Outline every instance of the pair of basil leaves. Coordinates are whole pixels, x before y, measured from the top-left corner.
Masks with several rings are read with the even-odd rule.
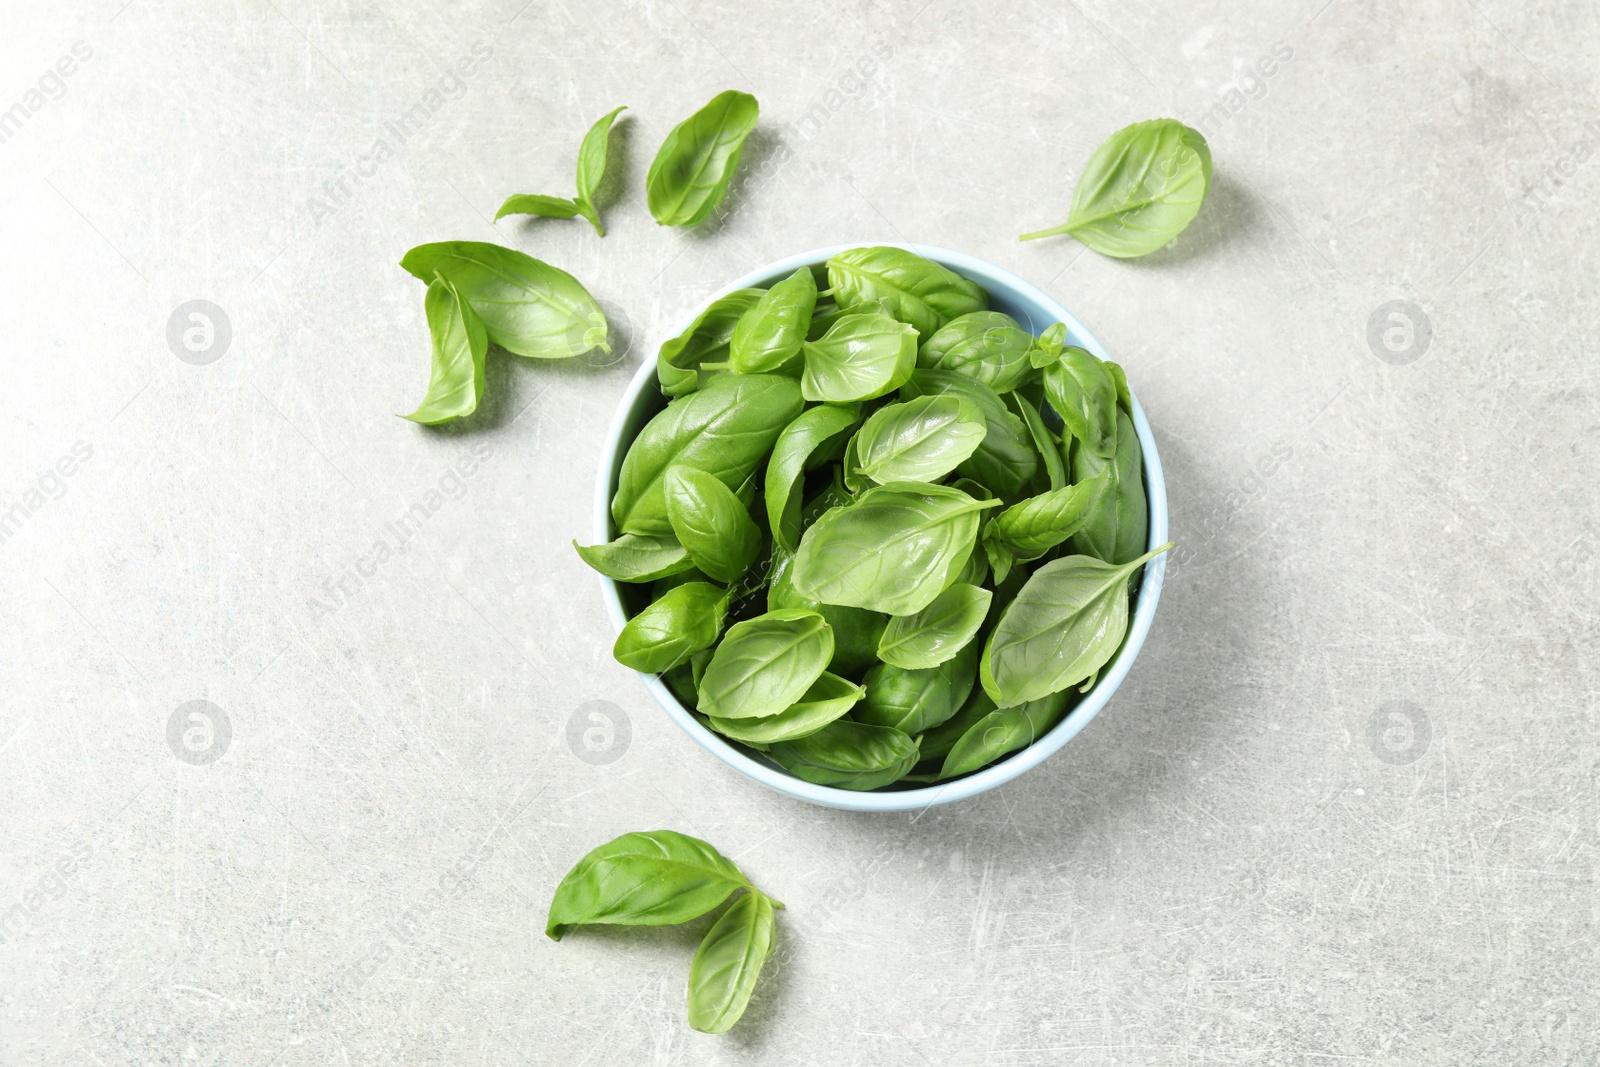
[[[762,967],[773,949],[776,928],[775,911],[784,905],[757,889],[736,865],[703,840],[666,830],[625,834],[588,852],[566,875],[556,889],[547,916],[546,935],[557,941],[576,924],[651,926],[680,924],[706,915],[734,897],[703,938],[690,966],[687,1003],[690,1026],[706,1033],[725,1033],[743,1016]]]

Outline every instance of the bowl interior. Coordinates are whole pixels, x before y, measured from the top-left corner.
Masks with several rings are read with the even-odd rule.
[[[1135,593],[1127,637],[1092,689],[1077,699],[1060,723],[1033,744],[976,773],[936,785],[898,783],[879,791],[861,792],[816,785],[794,777],[758,753],[718,735],[701,724],[656,675],[639,676],[665,711],[703,747],[741,772],[783,792],[824,806],[863,811],[904,811],[947,803],[991,789],[1037,765],[1064,745],[1097,714],[1126,675],[1151,625],[1167,561],[1164,555],[1146,565]],[[1108,353],[1064,307],[1034,286],[997,267],[953,251],[904,244],[910,250],[942,264],[985,288],[992,309],[1007,313],[1035,334],[1059,320],[1067,325],[1070,342],[1108,360]],[[657,387],[654,358],[647,358],[630,385],[612,425],[601,459],[596,507],[596,538],[608,541],[617,535],[610,518],[610,501],[615,492],[623,457],[641,428],[668,403]],[[1132,418],[1144,453],[1144,480],[1149,509],[1148,549],[1167,541],[1167,503],[1159,456],[1145,416],[1134,393]],[[820,273],[829,256],[856,245],[842,245],[791,256],[735,280],[699,306],[672,334],[684,330],[706,304],[738,288],[770,286],[805,265]],[[618,631],[643,604],[646,587],[634,587],[600,576],[609,612]]]

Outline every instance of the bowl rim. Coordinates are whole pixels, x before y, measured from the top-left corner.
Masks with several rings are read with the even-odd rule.
[[[777,791],[824,807],[861,812],[913,811],[973,797],[1011,781],[1056,753],[1095,717],[1125,679],[1150,630],[1158,604],[1167,562],[1165,553],[1146,565],[1126,639],[1091,690],[1043,737],[992,766],[951,782],[889,792],[860,792],[810,783],[745,755],[694,718],[657,675],[636,672],[650,694],[674,722],[707,751],[741,773]],[[891,246],[917,253],[982,284],[985,289],[1011,290],[1007,295],[1036,303],[1067,325],[1072,342],[1104,359],[1111,358],[1103,346],[1059,301],[1010,271],[967,254],[935,246],[898,242],[879,242],[875,245],[847,244],[827,246],[788,256],[746,273],[695,305],[670,337],[683,332],[708,304],[738,289],[766,285],[804,266],[814,266],[843,251],[860,247]],[[610,503],[623,454],[622,435],[645,391],[656,388],[656,359],[646,357],[628,385],[607,432],[598,467],[594,534],[600,544],[612,539]],[[1132,417],[1143,452],[1149,523],[1148,550],[1168,540],[1168,503],[1160,457],[1144,411],[1130,385]],[[618,634],[627,621],[617,581],[598,574],[608,614]]]

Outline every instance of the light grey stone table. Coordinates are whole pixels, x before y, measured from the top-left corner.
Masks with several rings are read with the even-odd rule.
[[[1594,5],[1484,0],[1268,3],[639,3],[200,0],[7,1],[0,23],[0,306],[5,307],[0,525],[0,1063],[100,1065],[557,1064],[1588,1064],[1600,1056],[1596,652],[1600,130]],[[589,537],[595,457],[624,383],[689,309],[738,273],[808,247],[886,239],[957,247],[1031,278],[1071,307],[1126,366],[1161,444],[1181,548],[1141,661],[1103,715],[1057,757],[997,793],[916,816],[867,817],[803,806],[745,780],[695,747],[617,664],[595,581],[568,544]],[[586,849],[625,830],[668,826],[709,838],[786,903],[776,961],[735,1033],[711,1038],[686,1028],[683,986],[698,929],[541,935],[552,886]],[[410,245],[447,238],[499,240],[569,269],[614,313],[617,357],[551,365],[493,356],[485,411],[440,431],[402,421],[428,378],[422,288],[396,265]],[[1110,261],[1065,238],[1020,244],[1015,235],[1063,221],[1074,178],[1097,143],[1121,125],[1161,114],[1202,127],[1217,159],[1211,201],[1180,241],[1140,262]],[[693,233],[657,227],[643,206],[643,172],[670,125],[728,86],[759,95],[763,125],[722,213]],[[606,239],[575,222],[487,221],[510,192],[570,193],[572,158],[589,122],[625,102]],[[382,538],[407,550],[375,565]]]

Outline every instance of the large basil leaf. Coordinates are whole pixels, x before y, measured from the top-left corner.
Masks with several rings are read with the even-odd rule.
[[[805,531],[794,564],[793,581],[800,594],[828,603],[865,608],[893,614],[912,614],[925,608],[963,567],[976,537],[980,511],[996,505],[996,501],[979,501],[958,490],[944,486],[905,482],[870,488],[851,505],[830,510]]]
[[[649,582],[691,570],[694,565],[684,548],[671,536],[644,536],[633,534],[623,534],[612,542],[594,546],[581,546],[573,543],[581,558],[598,572],[619,581],[637,583]]]
[[[974,585],[957,583],[944,590],[923,610],[912,615],[893,617],[878,644],[878,655],[886,664],[910,670],[931,668],[945,662],[969,645],[986,618],[993,592]]]
[[[735,889],[752,887],[739,868],[704,841],[671,831],[628,833],[590,851],[566,875],[556,889],[547,918],[546,935],[557,941],[573,925],[595,923],[630,925],[669,925],[693,919],[720,905]]]
[[[1006,408],[1005,404],[993,390],[975,379],[959,373],[934,369],[918,369],[900,391],[901,399],[923,396],[953,395],[971,401],[983,412],[987,428],[983,442],[957,470],[1005,500],[1017,500],[1026,493],[1037,471],[1039,460],[1027,429],[1020,418]]]
[[[732,369],[740,373],[756,373],[776,370],[790,360],[799,355],[809,329],[817,295],[815,279],[809,267],[801,267],[790,276],[771,287],[756,305],[741,317],[732,336],[729,359]]]
[[[983,537],[992,565],[999,569],[995,553],[1001,552],[1011,560],[1031,561],[1039,558],[1084,528],[1096,514],[1099,501],[1112,482],[1109,473],[1102,472],[1094,478],[1026,499],[998,514],[984,528]]]
[[[924,337],[931,337],[946,321],[987,307],[987,297],[981,287],[941,265],[907,250],[886,246],[854,248],[836,255],[826,262],[830,288],[836,302],[844,309],[881,300],[895,318],[910,324]]]
[[[512,213],[564,219],[583,215],[603,238],[605,232],[593,200],[606,166],[608,136],[615,117],[626,107],[618,107],[595,123],[586,134],[580,147],[576,170],[577,196],[573,199],[534,194],[520,194],[509,197],[496,214],[495,221]]]
[[[771,953],[775,934],[774,901],[759,891],[753,890],[737,898],[706,934],[691,963],[688,988],[688,1018],[692,1029],[706,1033],[724,1033],[742,1017],[763,965]]]
[[[942,761],[970,729],[995,709],[995,704],[981,685],[974,685],[965,701],[957,712],[943,723],[924,732],[920,739],[920,758],[924,761]]]
[[[613,650],[615,659],[624,665],[643,673],[661,673],[688,661],[692,654],[713,644],[721,631],[729,600],[727,590],[705,582],[691,582],[673,588],[628,621],[617,638]]]
[[[811,783],[855,790],[869,790],[893,783],[906,775],[919,759],[916,742],[909,736],[898,730],[841,719],[804,738],[771,746],[767,754],[781,766],[795,776]]]
[[[733,625],[715,651],[700,682],[698,708],[705,715],[726,719],[756,718],[778,714],[802,699],[829,663],[833,653],[833,634],[819,613],[792,609],[780,609]]]
[[[814,611],[823,616],[832,631],[834,639],[834,653],[829,665],[834,672],[856,676],[877,662],[877,645],[888,622],[888,616],[876,611],[824,603],[802,595],[795,590],[792,580],[794,553],[781,548],[775,549],[767,594],[768,611],[787,608]]]
[[[1023,235],[1023,241],[1067,232],[1103,255],[1124,258],[1143,256],[1167,244],[1195,218],[1208,193],[1212,177],[1212,159],[1208,143],[1199,132],[1172,119],[1159,119],[1129,125],[1113,134],[1093,153],[1075,187],[1069,219],[1061,226]]]
[[[799,701],[776,715],[753,719],[733,719],[707,717],[713,729],[735,740],[747,743],[767,745],[797,739],[814,733],[848,713],[865,693],[865,688],[835,674],[823,672]]]
[[[662,392],[672,398],[700,389],[703,364],[727,362],[733,332],[742,316],[759,302],[765,290],[748,288],[734,291],[712,302],[680,335],[663,343],[657,356],[657,373]]]
[[[665,504],[668,518],[676,537],[699,569],[717,581],[732,583],[742,576],[759,553],[761,546],[760,531],[737,496],[716,476],[692,467],[675,466],[669,468],[664,477]]]
[[[608,351],[606,319],[598,304],[579,282],[566,272],[515,250],[484,242],[454,241],[421,245],[407,252],[400,265],[417,278],[429,283],[437,274],[449,279],[482,320],[489,340],[515,354],[535,358],[568,358],[598,347]]]
[[[1068,346],[1058,359],[1044,370],[1044,391],[1051,405],[1061,417],[1066,429],[1090,451],[1102,457],[1112,457],[1117,447],[1118,392],[1115,379],[1102,361],[1082,348]]]
[[[1000,312],[986,310],[973,312],[952,319],[924,341],[917,356],[918,366],[958,372],[975,378],[1002,394],[1013,390],[1031,375],[1033,369],[1029,358],[1036,339],[1010,316]]]
[[[1119,567],[1088,556],[1070,556],[1050,562],[1036,570],[1002,614],[990,634],[980,662],[980,677],[991,698],[1002,708],[1047,696],[1090,678],[1115,654],[1127,630],[1129,604],[1128,580],[1145,562],[1171,547],[1169,543]]]
[[[652,216],[662,225],[693,226],[704,220],[724,197],[740,158],[745,141],[757,123],[759,108],[754,96],[727,89],[673,129],[665,139],[649,169],[646,180],[647,200]]]
[[[612,514],[619,531],[655,535],[671,534],[672,527],[666,513],[663,480],[666,470],[673,465],[689,466],[716,475],[729,489],[742,487],[765,458],[782,429],[804,408],[797,382],[779,375],[718,375],[697,392],[677,399],[645,425],[623,459],[617,492],[612,503]]]
[[[863,682],[868,692],[853,715],[860,722],[898,729],[913,736],[939,725],[953,716],[967,699],[974,684],[981,648],[977,643],[969,641],[954,657],[932,668],[910,670],[882,662],[868,672]]]
[[[939,778],[949,779],[973,772],[1004,756],[1029,746],[1055,726],[1064,716],[1072,694],[1065,690],[1020,705],[994,710],[976,723],[955,743],[944,762]]]
[[[787,425],[778,436],[766,469],[765,502],[769,524],[774,540],[792,552],[798,547],[801,530],[801,499],[799,493],[804,472],[812,463],[812,457],[827,443],[852,429],[860,418],[858,406],[838,406],[825,404],[807,410]]]
[[[982,412],[974,403],[956,396],[925,396],[881,407],[868,418],[855,438],[854,470],[879,484],[895,481],[938,481],[972,455],[987,434],[987,423]]]
[[[809,401],[851,402],[872,399],[894,390],[906,381],[915,367],[918,334],[912,327],[878,311],[840,316],[819,340],[803,342],[804,374],[801,384],[802,395]]]
[[[1070,538],[1069,545],[1075,552],[1093,556],[1112,564],[1124,563],[1136,557],[1146,548],[1148,533],[1148,511],[1143,479],[1142,448],[1131,420],[1125,413],[1118,416],[1116,456],[1110,461],[1100,458],[1074,441],[1072,452],[1073,477],[1080,481],[1106,477],[1109,483],[1105,492],[1101,495],[1083,527]]]
[[[1031,438],[1043,468],[1044,490],[1055,490],[1064,488],[1067,483],[1060,442],[1045,424],[1038,410],[1031,401],[1020,393],[1011,393],[1006,398],[1021,418]]]
[[[403,417],[422,424],[438,424],[474,412],[483,392],[487,346],[487,335],[483,322],[447,279],[438,277],[429,284],[425,298],[425,311],[432,342],[432,366],[429,386],[423,401],[414,412]]]

